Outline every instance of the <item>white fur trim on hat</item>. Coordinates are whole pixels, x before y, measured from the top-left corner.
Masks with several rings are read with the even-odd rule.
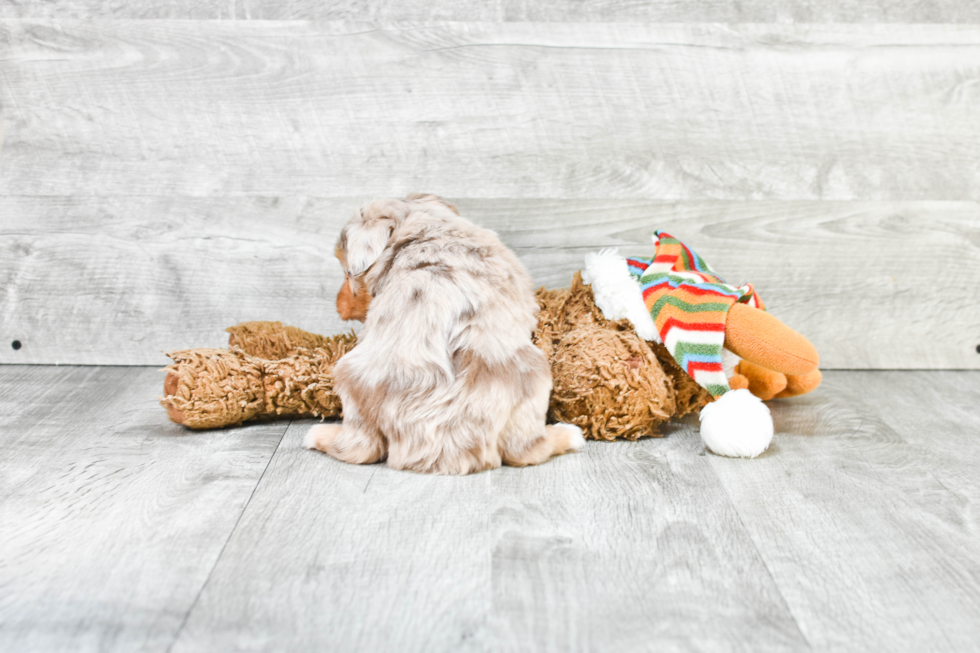
[[[703,407],[700,414],[702,440],[707,448],[716,454],[732,457],[754,458],[767,449],[773,437],[774,428],[770,410],[762,401],[746,389],[740,389],[727,392],[711,403]]]
[[[614,249],[604,249],[586,255],[582,277],[584,282],[591,285],[595,302],[606,318],[611,320],[628,319],[635,329],[638,335],[645,340],[660,343],[661,340],[653,320],[644,303],[639,284],[630,274],[626,259]]]
[[[742,359],[737,355],[726,348],[723,348],[721,354],[723,370],[727,379],[731,379],[735,373],[735,369]]]

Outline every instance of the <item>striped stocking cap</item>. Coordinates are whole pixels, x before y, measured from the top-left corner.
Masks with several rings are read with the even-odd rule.
[[[664,232],[656,231],[656,255],[652,258],[632,257],[627,259],[630,275],[640,283],[643,299],[664,344],[674,358],[693,379],[714,397],[718,397],[730,390],[722,362],[727,314],[732,305],[738,301],[764,310],[764,306],[751,284],[735,287],[727,284],[692,250],[679,240]]]

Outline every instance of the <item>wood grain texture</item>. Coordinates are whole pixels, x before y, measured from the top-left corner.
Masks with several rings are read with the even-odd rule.
[[[709,458],[809,644],[817,650],[904,650],[927,651],[969,650],[980,636],[980,543],[977,539],[980,486],[974,481],[979,449],[976,401],[980,378],[976,372],[916,373],[912,374],[833,372],[826,374],[822,388],[810,396],[772,403],[777,432],[772,449],[752,465],[751,474],[737,461],[715,457]]]
[[[680,0],[658,0],[647,2],[544,0],[497,0],[475,3],[458,0],[420,1],[374,0],[368,3],[345,0],[318,2],[310,0],[169,0],[162,2],[111,0],[60,0],[40,2],[27,0],[1,0],[0,18],[121,19],[331,20],[425,21],[434,19],[464,21],[622,22],[639,21],[662,22],[793,22],[816,23],[847,22],[872,23],[980,23],[980,6],[965,0],[892,0],[872,3],[859,0],[699,0],[695,2]]]
[[[8,130],[0,167],[2,189],[24,195],[276,195],[382,196],[425,187],[453,197],[853,200],[980,200],[980,175],[974,145],[980,135],[980,28],[974,25],[757,25],[606,23],[409,23],[384,25],[345,22],[4,20],[0,27],[0,84]]]
[[[459,479],[422,476],[378,466],[349,466],[300,447],[310,420],[189,434],[170,424],[154,399],[160,374],[152,369],[0,366],[0,650],[236,651],[327,650],[471,651],[850,650],[972,651],[980,634],[980,543],[976,538],[980,489],[975,472],[980,461],[980,372],[829,372],[821,389],[805,397],[771,402],[777,432],[770,450],[756,460],[730,460],[704,453],[694,419],[676,424],[663,439],[588,444],[584,451],[523,470],[506,468]]]
[[[266,474],[237,530],[172,651],[257,650],[298,650],[433,651],[473,649],[491,598],[488,531],[491,475],[450,478],[393,471],[384,466],[350,466],[302,447],[302,438],[314,420],[293,422]]]
[[[970,523],[980,523],[980,475],[976,474],[980,466],[980,378],[970,373],[933,372],[919,375],[906,375],[892,372],[881,376],[864,374],[846,375],[850,388],[872,387],[876,392],[868,393],[858,390],[854,393],[870,410],[874,410],[887,425],[894,429],[916,454],[916,458],[928,460],[933,475],[953,496],[948,504],[960,507]],[[934,445],[938,439],[942,446]]]
[[[346,330],[333,305],[342,274],[331,252],[339,229],[363,198],[175,198],[153,197],[72,198],[8,196],[0,204],[0,362],[115,364],[164,364],[163,350],[226,345],[225,327],[247,320],[278,320],[326,335]],[[454,198],[465,215],[497,232],[517,252],[539,285],[566,287],[589,251],[613,246],[630,255],[650,254],[650,234],[658,227],[686,240],[731,283],[753,282],[773,313],[811,339],[820,351],[823,368],[980,368],[980,305],[974,299],[980,283],[980,204],[969,202],[667,202],[620,200],[484,200]],[[24,346],[15,352],[9,344],[17,338]],[[941,279],[924,290],[924,278]]]
[[[157,370],[141,368],[77,368],[0,366],[0,595],[0,651],[163,651],[169,646],[205,582],[246,503],[287,426],[279,423],[193,435],[166,420],[156,400],[163,377]]]
[[[804,641],[715,478],[691,435],[635,444],[589,445],[588,451],[522,470],[504,469],[467,478],[441,478],[394,471],[382,466],[352,467],[300,447],[308,422],[293,423],[173,650],[177,652],[225,650],[396,650],[405,651],[514,650],[558,651],[713,650],[736,641],[738,650],[802,648]]]
[[[525,473],[507,468],[495,474],[494,552],[491,564],[494,583],[494,608],[489,620],[493,636],[485,650],[576,651],[804,650],[807,643],[730,503],[706,461],[699,436],[685,422],[662,439],[627,443],[589,442],[586,452]]]

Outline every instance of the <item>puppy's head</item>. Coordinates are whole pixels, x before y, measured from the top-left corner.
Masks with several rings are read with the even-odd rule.
[[[440,209],[444,209],[448,208],[451,212],[458,216],[459,212],[456,206],[450,203],[437,195],[424,193],[413,193],[406,196],[406,201],[418,205],[426,205],[424,204],[434,205]]]
[[[384,265],[383,261],[390,258],[394,232],[413,210],[432,209],[442,211],[448,209],[458,216],[457,208],[436,195],[416,193],[402,199],[375,200],[361,207],[343,228],[334,251],[345,272],[345,279],[337,296],[337,309],[343,320],[365,320],[376,282]]]

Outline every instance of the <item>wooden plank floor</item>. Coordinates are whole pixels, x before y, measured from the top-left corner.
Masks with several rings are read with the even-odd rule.
[[[503,469],[463,478],[421,476],[376,466],[352,467],[300,447],[309,419],[193,434],[169,423],[155,401],[163,375],[149,368],[0,366],[0,651],[249,651],[358,650],[370,651],[895,650],[973,650],[980,632],[980,372],[828,372],[824,386],[812,396],[772,404],[777,433],[771,450],[755,461],[731,460],[704,453],[693,420],[677,424],[664,439],[588,444],[585,450],[531,469]]]

